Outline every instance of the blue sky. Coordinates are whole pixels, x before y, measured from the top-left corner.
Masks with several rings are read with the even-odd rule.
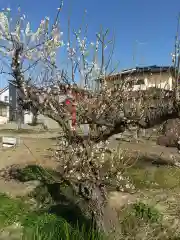
[[[85,20],[89,27],[88,34],[89,39],[94,40],[95,33],[99,30],[101,25],[105,28],[108,28],[115,33],[116,45],[114,59],[114,61],[120,61],[119,68],[122,69],[132,67],[136,65],[167,65],[171,64],[171,58],[170,54],[174,48],[174,37],[176,30],[178,12],[180,11],[180,0],[150,0],[113,0],[109,1],[105,0],[64,0],[64,8],[61,14],[61,23],[62,31],[66,33],[67,27],[67,20],[70,16],[72,28],[78,28],[82,22],[84,9],[88,10]],[[22,10],[31,22],[33,28],[37,27],[37,23],[45,16],[49,16],[50,18],[54,18],[56,10],[59,5],[60,0],[27,0],[0,0],[0,8],[9,7],[14,10],[20,5]],[[135,60],[133,62],[133,55],[135,56]]]

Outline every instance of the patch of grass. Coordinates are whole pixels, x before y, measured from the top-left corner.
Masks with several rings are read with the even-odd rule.
[[[132,205],[132,210],[136,217],[142,219],[146,221],[155,222],[159,222],[157,221],[161,220],[162,216],[157,209],[142,202],[139,202]]]
[[[180,185],[180,169],[172,167],[166,166],[157,167],[157,166],[141,167],[134,166],[134,167],[128,169],[126,173],[124,173],[131,177],[136,188],[139,189],[161,189],[159,188],[168,189],[174,189],[179,187]]]
[[[141,202],[138,202],[122,209],[120,213],[119,212],[120,220],[120,228],[119,239],[132,240],[130,239],[138,240],[142,239],[147,240],[176,240],[180,239],[180,232],[172,227],[168,225],[166,225],[162,222],[161,213],[153,207],[145,204]]]
[[[25,167],[17,169],[15,172],[13,172],[14,175],[12,176],[22,182],[37,180],[48,183],[52,183],[54,182],[54,178],[58,178],[58,173],[55,172],[55,171],[47,169],[45,169],[37,165],[29,165]]]
[[[71,211],[75,209],[70,201],[68,206],[66,199],[64,199],[65,205],[62,204],[63,200],[61,195],[66,196],[72,195],[72,199],[76,198],[67,186],[61,187],[59,183],[55,183],[54,178],[58,178],[58,173],[44,169],[35,165],[31,165],[19,170],[18,178],[22,181],[39,180],[45,183],[45,184],[36,189],[32,196],[34,198],[44,206],[48,207],[55,203],[50,209],[49,213],[39,212],[31,212],[27,211],[27,207],[22,211],[14,210],[13,219],[8,222],[6,217],[6,221],[2,218],[6,225],[10,224],[14,221],[20,221],[24,229],[24,240],[28,240],[35,239],[39,240],[43,239],[58,240],[66,240],[70,239],[74,240],[79,239],[86,240],[104,240],[105,237],[87,227],[85,220],[80,218],[81,215],[78,215],[77,211]],[[138,240],[142,239],[147,240],[157,239],[155,240],[180,240],[179,232],[169,226],[165,226],[163,222],[161,213],[155,208],[141,202],[136,203],[128,206],[120,212],[120,225],[118,230],[119,234],[117,239],[122,240],[128,240],[133,239]],[[166,191],[170,189],[178,189],[180,185],[180,169],[172,167],[162,166],[135,166],[129,169],[124,173],[131,177],[137,189],[151,191],[151,189],[163,189]],[[77,225],[77,220],[78,218],[79,225]],[[47,208],[43,208],[44,212]],[[22,212],[23,217],[20,217]],[[0,223],[1,221],[1,214],[0,216]]]
[[[103,239],[101,235],[97,232],[92,229],[92,231],[87,232],[86,233],[85,228],[79,228],[78,224],[77,226],[78,227],[74,228],[62,218],[59,218],[54,215],[48,214],[44,214],[40,216],[35,215],[29,216],[28,217],[24,223],[25,228],[24,233],[24,240],[36,239],[55,240],[96,240],[94,239],[99,240]]]
[[[15,200],[10,198],[3,194],[0,194],[0,227],[4,227],[12,224],[19,221],[23,218],[24,214],[27,214],[28,210],[27,206],[20,200]]]
[[[64,218],[67,222],[71,223],[74,227],[78,222],[81,228],[84,224],[88,230],[92,222],[91,221],[88,207],[85,201],[76,193],[72,187],[64,183],[56,182],[54,177],[58,177],[58,173],[47,170],[35,165],[31,165],[26,167],[22,169],[17,169],[15,172],[16,178],[21,181],[39,180],[42,184],[35,189],[28,197],[35,199],[38,208],[43,209],[51,213]]]
[[[83,240],[104,240],[100,234],[92,228],[88,232],[85,227],[79,227],[78,225],[75,227],[70,224],[64,219],[55,215],[41,212],[33,212],[28,209],[30,209],[28,205],[23,203],[21,199],[12,199],[6,196],[7,195],[0,194],[0,202],[1,206],[0,211],[0,229],[8,229],[8,226],[15,224],[22,226],[23,236],[23,240],[30,240],[34,239],[41,240]]]
[[[87,230],[86,226],[75,224],[77,225],[71,225],[71,223],[66,221],[63,217],[53,214],[43,213],[42,211],[34,212],[30,210],[28,205],[23,203],[21,199],[12,199],[6,196],[7,195],[0,194],[0,202],[1,206],[0,211],[0,230],[5,227],[5,228],[14,224],[14,223],[18,223],[23,228],[19,230],[23,233],[23,240],[93,240],[104,240],[106,239],[131,240],[131,239],[138,240],[142,239],[147,240],[180,240],[179,232],[169,226],[164,225],[161,220],[161,213],[153,207],[149,205],[139,202],[129,205],[120,211],[119,215],[120,217],[120,223],[118,231],[118,235],[112,239],[110,235],[107,238],[98,232],[94,230],[94,228]]]

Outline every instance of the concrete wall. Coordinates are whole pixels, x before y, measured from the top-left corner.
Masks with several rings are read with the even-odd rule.
[[[59,129],[60,127],[58,123],[51,119],[45,116],[40,114],[39,116],[38,114],[38,121],[39,123],[43,123],[48,129]]]

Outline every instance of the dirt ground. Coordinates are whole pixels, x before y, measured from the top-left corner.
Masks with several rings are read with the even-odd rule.
[[[156,144],[154,141],[149,140],[145,140],[141,142],[137,143],[133,142],[125,142],[121,141],[121,142],[117,140],[113,140],[115,141],[111,141],[109,146],[111,147],[115,147],[119,144],[122,149],[130,149],[136,151],[143,152],[143,153],[147,152],[147,153],[149,152],[161,155],[163,154],[166,155],[168,154],[169,155],[173,154],[174,156],[179,157],[180,155],[178,152],[179,151],[175,148],[166,147],[157,145]]]
[[[129,174],[132,178],[134,183],[138,190],[133,194],[121,192],[112,192],[110,193],[108,202],[110,207],[110,211],[114,209],[120,211],[121,208],[129,203],[140,201],[152,205],[162,213],[164,218],[164,221],[170,225],[175,221],[179,224],[180,220],[179,215],[180,210],[179,206],[180,178],[180,168],[163,166],[161,167],[154,166],[147,164],[147,165],[129,169]],[[14,164],[36,164],[44,167],[56,169],[58,168],[58,162],[52,157],[52,153],[49,149],[56,145],[56,140],[52,134],[46,135],[24,134],[21,134],[21,144],[15,148],[0,149],[0,170]],[[110,142],[110,148],[116,147],[120,143],[120,148],[129,151],[140,151],[144,153],[148,153],[151,152],[157,155],[162,155],[162,154],[170,156],[173,155],[178,157],[177,149],[167,148],[155,145],[154,141],[147,141],[140,143],[121,142],[114,140]],[[5,193],[13,197],[24,196],[29,192],[29,187],[22,183],[19,183],[15,181],[10,181],[6,182],[4,179],[0,178],[0,193]],[[111,213],[107,210],[107,218],[117,219],[115,214],[114,216],[114,211]]]
[[[20,145],[14,148],[8,148],[0,149],[0,170],[1,170],[12,165],[20,164],[25,165],[33,164],[40,165],[47,168],[51,168],[55,170],[58,166],[58,162],[52,157],[52,153],[50,150],[56,143],[56,141],[51,138],[42,138],[38,136],[33,135],[28,137],[27,136],[20,139]],[[23,196],[27,194],[27,193],[32,190],[25,184],[14,181],[6,181],[2,178],[0,178],[0,191],[1,193],[5,193],[9,195],[14,197],[19,196]]]
[[[56,141],[55,134],[24,134],[20,134],[20,145],[14,148],[3,148],[5,149],[0,148],[0,169],[7,167],[14,164],[39,164],[48,167],[53,168],[57,166],[58,162],[52,158],[52,152],[49,150],[56,145]],[[134,152],[140,152],[144,154],[149,153],[156,154],[154,155],[160,156],[164,155],[170,158],[174,157],[180,161],[180,155],[175,148],[168,148],[160,146],[155,145],[154,141],[147,141],[143,143],[138,143],[120,142],[115,140],[110,142],[110,147],[113,148],[117,147],[119,143],[121,148],[121,149]]]
[[[39,164],[45,166],[50,166],[52,169],[56,162],[51,159],[51,153],[49,149],[54,145],[55,145],[55,141],[49,138],[33,138],[29,137],[31,138],[21,138],[20,141],[20,145],[14,148],[5,148],[0,150],[0,169],[1,169],[14,164]]]
[[[55,170],[58,168],[58,164],[57,160],[52,157],[52,152],[49,150],[56,145],[56,140],[53,133],[52,137],[51,134],[45,136],[45,134],[40,135],[32,134],[21,134],[21,141],[19,146],[12,148],[0,149],[0,170],[12,165],[20,164],[24,165],[25,164],[35,164],[40,165],[44,167],[51,168]],[[142,143],[133,143],[121,142],[121,149],[135,151],[139,152],[140,151],[145,153],[147,152],[151,152],[157,155],[162,155],[162,154],[170,156],[175,156],[180,157],[176,149],[171,148],[167,148],[159,146],[156,146],[154,142],[149,141]],[[15,195],[21,194],[20,192],[24,193],[23,189],[23,185],[12,182],[5,182],[4,179],[0,179],[0,192],[11,192]],[[120,142],[115,140],[110,143],[110,147],[116,147]],[[126,201],[125,197],[122,201]],[[121,204],[118,199],[119,204]]]
[[[105,217],[108,219],[107,224],[120,224],[117,215],[123,217],[124,212],[130,205],[130,203],[142,202],[153,208],[157,209],[160,214],[162,214],[163,219],[161,224],[164,224],[169,229],[180,231],[180,209],[179,205],[180,195],[180,168],[172,166],[160,166],[149,164],[146,160],[145,164],[138,165],[131,168],[127,168],[127,175],[131,177],[133,183],[136,188],[135,194],[113,191],[109,195],[107,210],[105,212]],[[55,147],[57,133],[29,133],[26,132],[22,133],[15,133],[13,134],[20,137],[20,145],[14,148],[0,149],[0,170],[14,164],[35,164],[50,168],[57,169],[59,164],[52,156],[51,148]],[[156,145],[155,142],[150,140],[139,143],[121,142],[113,139],[110,143],[110,148],[116,148],[120,143],[120,149],[130,152],[140,152],[144,154],[149,153],[161,156],[163,155],[169,158],[175,157],[180,160],[180,155],[176,148],[168,148]],[[34,189],[32,189],[34,183],[28,183],[28,185],[14,181],[6,181],[2,178],[0,178],[0,193],[5,193],[12,197],[25,196]],[[7,133],[0,132],[0,136],[4,136],[4,134],[11,136],[13,135],[11,132]],[[136,234],[131,225],[129,225],[129,232],[132,228],[132,234]],[[146,229],[138,228],[146,234]],[[136,239],[151,239],[142,237]],[[129,224],[132,222],[129,219]]]

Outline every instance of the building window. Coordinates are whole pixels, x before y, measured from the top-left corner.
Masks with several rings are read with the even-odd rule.
[[[4,96],[4,101],[7,102],[8,102],[8,96]]]
[[[7,108],[5,107],[0,107],[0,116],[5,117],[7,117]]]

